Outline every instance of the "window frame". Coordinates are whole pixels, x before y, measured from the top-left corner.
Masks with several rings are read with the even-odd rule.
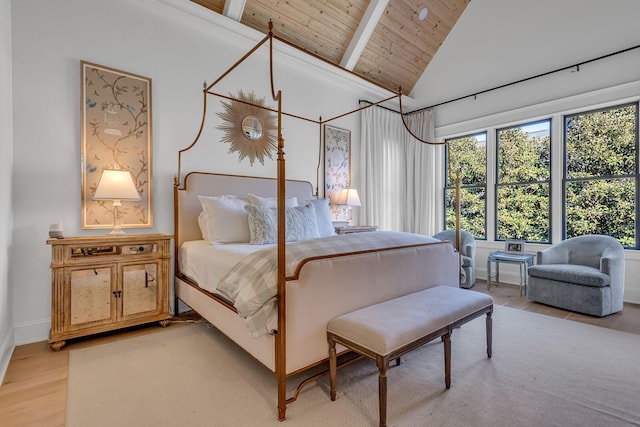
[[[635,181],[635,211],[634,226],[635,246],[631,247],[625,246],[625,249],[640,249],[640,137],[640,124],[639,119],[640,101],[633,101],[614,104],[598,108],[585,109],[568,114],[562,114],[562,155],[563,159],[561,181],[561,192],[562,236],[563,240],[567,239],[567,184],[573,182],[601,181],[633,178]],[[568,178],[567,151],[567,120],[573,117],[586,115],[628,107],[635,106],[635,156],[634,173],[621,175],[603,175],[595,177],[579,178]]]
[[[494,242],[503,242],[515,237],[499,238],[499,217],[498,213],[499,201],[499,188],[504,187],[511,187],[540,184],[546,184],[548,187],[548,232],[546,241],[536,241],[524,240],[528,243],[541,244],[550,244],[553,239],[553,211],[552,207],[553,201],[553,145],[553,117],[550,117],[521,122],[507,126],[495,127],[494,133],[495,137],[495,146],[493,155],[494,165],[494,195],[493,199],[494,225]],[[530,126],[548,122],[549,138],[549,153],[548,180],[542,180],[523,182],[516,182],[500,183],[500,170],[499,166],[500,162],[500,139],[499,135],[501,131]]]
[[[443,229],[447,230],[447,195],[449,191],[455,191],[456,187],[455,182],[451,183],[449,181],[450,156],[449,153],[450,150],[449,141],[467,138],[473,138],[479,135],[484,135],[485,161],[485,166],[484,185],[464,185],[460,184],[460,189],[466,188],[473,189],[484,189],[484,210],[483,214],[484,220],[484,237],[473,237],[477,240],[488,240],[488,221],[487,217],[489,200],[488,198],[489,180],[488,160],[489,156],[488,147],[488,131],[484,130],[451,137],[444,139],[446,144],[445,161],[444,173],[445,173],[444,181],[443,202]]]

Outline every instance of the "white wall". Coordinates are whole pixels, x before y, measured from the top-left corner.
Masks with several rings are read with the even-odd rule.
[[[12,97],[11,74],[11,0],[0,0],[0,157],[0,379],[4,376],[14,345],[13,313],[11,301],[12,295],[9,279],[9,259],[10,261],[12,219],[11,208],[12,168],[12,110],[11,105]]]
[[[131,0],[28,0],[13,2],[14,176],[16,195],[14,201],[15,222],[11,280],[14,290],[13,302],[17,344],[47,339],[50,322],[50,249],[45,243],[49,224],[62,221],[67,235],[98,234],[107,233],[81,230],[80,173],[80,59],[152,78],[154,228],[129,231],[139,233],[154,232],[173,233],[173,178],[177,171],[177,151],[191,144],[199,128],[202,115],[202,81],[210,83],[237,60],[263,36],[232,21],[185,0],[157,0],[142,2]],[[276,89],[283,89],[283,110],[315,119],[322,115],[323,119],[357,108],[359,97],[378,99],[387,94],[342,72],[335,73],[316,60],[310,63],[290,58],[288,49],[276,49]],[[197,149],[183,158],[183,165],[194,164],[196,169],[247,175],[276,176],[275,160],[251,168],[248,161],[239,164],[236,156],[227,155],[228,147],[218,142],[221,132],[215,129],[220,122],[215,113],[220,110],[219,98],[209,96],[206,127]],[[287,177],[316,183],[318,143],[318,127],[304,122],[286,118],[283,131],[286,142]],[[265,97],[269,95],[266,47],[262,53],[221,82],[217,89],[223,95],[243,88]],[[333,124],[352,130],[352,151],[358,152],[359,130],[358,115],[352,115]]]
[[[608,3],[598,0],[472,0],[417,83],[411,94],[422,107],[432,105],[589,60],[640,44],[637,18],[640,14],[640,3],[636,0],[616,0]],[[608,87],[637,80],[640,76],[637,67],[640,49],[608,59],[584,65],[579,72],[566,71],[543,78],[438,107],[436,111],[436,126],[442,126]]]

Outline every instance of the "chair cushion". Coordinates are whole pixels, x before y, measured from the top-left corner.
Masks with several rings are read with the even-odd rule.
[[[533,266],[528,269],[529,276],[564,282],[596,287],[610,286],[610,276],[602,273],[597,269],[589,266],[569,264],[543,264]]]
[[[461,256],[462,266],[464,267],[468,267],[472,266],[472,259],[469,257],[465,256]]]

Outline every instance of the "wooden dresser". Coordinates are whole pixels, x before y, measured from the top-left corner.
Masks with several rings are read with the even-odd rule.
[[[51,267],[52,273],[52,294],[50,346],[53,350],[59,350],[66,344],[65,340],[136,325],[157,321],[164,327],[168,325],[171,318],[169,303],[169,286],[172,236],[161,234],[127,234],[116,236],[107,235],[97,236],[67,237],[63,239],[48,239],[46,243],[52,247]]]

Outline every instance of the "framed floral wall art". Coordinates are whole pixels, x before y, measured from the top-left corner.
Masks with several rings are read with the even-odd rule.
[[[351,179],[350,148],[350,131],[328,125],[324,125],[325,183],[325,197],[329,197],[331,201],[330,208],[333,221],[345,221],[349,219],[348,210],[346,206],[339,206],[335,204],[339,194],[342,189],[350,186]]]
[[[109,228],[114,225],[113,202],[103,200],[92,200],[103,170],[108,169],[129,170],[141,200],[124,202],[118,210],[121,228],[148,228],[153,226],[152,205],[152,192],[151,79],[137,75],[87,62],[81,60],[81,167],[82,229],[96,229]]]

